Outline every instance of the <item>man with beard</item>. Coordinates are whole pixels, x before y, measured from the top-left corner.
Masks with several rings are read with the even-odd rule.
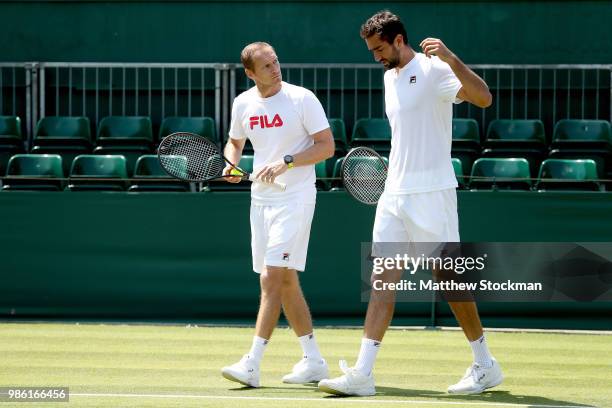
[[[481,108],[490,106],[492,97],[485,82],[470,69],[438,39],[428,37],[419,44],[424,53],[416,53],[408,43],[405,28],[399,17],[388,11],[382,11],[369,18],[361,28],[361,35],[377,62],[382,63],[387,70],[384,76],[386,113],[392,130],[392,146],[389,159],[390,164],[384,192],[378,203],[373,230],[373,257],[386,256],[376,252],[386,243],[459,242],[456,190],[457,184],[451,161],[452,123],[452,104],[467,101]],[[373,366],[384,335],[392,319],[396,295],[372,290],[368,307],[359,357],[354,367],[348,367],[345,361],[339,362],[344,375],[334,379],[326,379],[319,382],[319,389],[332,394],[366,396],[375,394]],[[462,301],[449,304],[472,348],[474,360],[461,381],[447,388],[449,393],[476,394],[502,383],[503,377],[499,365],[489,352],[476,306],[473,301]],[[389,271],[395,281],[401,277],[401,271]]]

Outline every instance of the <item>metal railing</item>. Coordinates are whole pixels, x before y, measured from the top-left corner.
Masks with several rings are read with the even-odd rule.
[[[493,105],[485,110],[469,104],[454,105],[454,117],[475,118],[481,126],[481,135],[485,134],[490,121],[496,119],[540,119],[544,122],[547,134],[551,134],[555,123],[562,118],[612,120],[612,64],[608,65],[483,65],[471,65],[474,71],[486,81],[493,95]],[[310,89],[318,96],[329,117],[341,117],[350,129],[358,118],[384,117],[384,99],[383,70],[380,64],[280,64],[284,80]],[[235,96],[253,85],[240,65],[233,65],[231,74],[230,95],[232,101]]]
[[[38,119],[47,115],[88,116],[95,127],[105,115],[150,116],[156,126],[167,116],[209,116],[215,119],[218,134],[222,140],[229,127],[231,104],[235,96],[253,85],[239,64],[103,63],[0,63],[0,114],[22,116],[27,136],[31,137]],[[575,118],[612,120],[612,65],[475,65],[471,66],[488,84],[493,96],[493,106],[484,110],[469,104],[454,105],[455,117],[474,118],[480,123],[482,135],[486,134],[487,125],[494,119],[540,119],[544,122],[547,135],[551,135],[554,124],[560,119]],[[320,100],[328,116],[343,118],[349,130],[358,118],[385,117],[384,100],[383,69],[379,64],[282,64],[283,80],[311,89]]]
[[[215,119],[218,135],[222,132],[221,64],[197,64],[187,63],[173,64],[151,63],[40,63],[40,118],[48,115],[63,116],[87,116],[95,127],[104,116],[150,116],[154,125],[159,125],[166,116],[209,116]]]
[[[612,120],[612,65],[578,65],[574,64],[538,65],[533,64],[517,65],[483,65],[471,66],[488,84],[493,94],[493,106],[485,110],[477,108],[470,104],[455,105],[455,114],[459,117],[474,117],[482,126],[482,135],[486,133],[486,126],[492,119],[539,119],[543,121],[547,135],[551,135],[556,121],[563,119],[595,119]],[[479,111],[476,115],[473,111]]]
[[[38,94],[36,87],[37,86],[36,69],[36,63],[20,63],[0,62],[0,116],[19,116],[22,120],[26,136],[31,134],[33,117],[36,110],[34,107],[36,103],[35,99]]]

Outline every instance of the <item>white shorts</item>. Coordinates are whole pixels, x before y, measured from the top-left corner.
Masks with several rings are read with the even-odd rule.
[[[384,194],[378,202],[373,231],[373,243],[386,243],[390,242],[403,243],[437,242],[435,243],[459,242],[459,235],[457,205],[456,193],[455,189],[446,189],[438,191],[400,195],[390,195]],[[374,256],[385,256],[378,250],[374,249]]]
[[[301,271],[305,269],[311,224],[313,218],[315,205],[292,202],[287,204],[277,205],[262,205],[252,204],[250,212],[252,259],[253,257],[253,270],[257,273],[261,273],[266,266],[284,267]]]

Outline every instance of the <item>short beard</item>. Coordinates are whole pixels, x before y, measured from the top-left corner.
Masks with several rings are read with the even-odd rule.
[[[395,54],[396,55],[391,56],[393,57],[387,60],[388,64],[386,65],[385,66],[386,71],[387,70],[395,68],[400,64],[399,52],[397,50]]]
[[[385,65],[385,69],[389,70],[390,69],[396,68],[399,64],[399,59],[397,58],[395,58],[391,60],[387,60],[389,64]]]

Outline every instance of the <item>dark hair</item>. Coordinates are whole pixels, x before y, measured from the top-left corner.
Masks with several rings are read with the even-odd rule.
[[[368,19],[361,27],[360,34],[363,39],[366,39],[376,34],[380,35],[380,39],[391,44],[399,33],[402,35],[404,44],[408,44],[406,31],[403,24],[398,16],[387,10],[383,10],[378,12]]]

